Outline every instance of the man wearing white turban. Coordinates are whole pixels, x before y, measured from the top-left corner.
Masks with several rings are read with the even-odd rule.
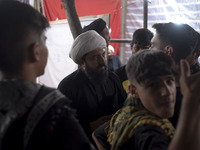
[[[90,30],[90,31],[85,32],[78,36],[75,40],[73,44],[69,55],[75,63],[79,64],[79,62],[78,61],[86,54],[92,51],[97,48],[103,48],[105,52],[106,45],[105,40],[102,36],[101,36],[95,31],[94,30]]]
[[[74,72],[63,79],[58,86],[58,89],[65,95],[72,100],[71,106],[77,110],[77,116],[86,133],[92,142],[92,138],[91,136],[94,129],[106,121],[110,119],[111,115],[121,108],[126,97],[126,93],[123,88],[121,83],[117,75],[109,71],[108,71],[106,63],[105,54],[106,43],[105,39],[101,36],[94,30],[90,30],[79,35],[74,41],[69,55],[72,60],[80,66],[80,68]]]

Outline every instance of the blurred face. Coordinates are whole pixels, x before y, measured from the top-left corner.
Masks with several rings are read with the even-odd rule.
[[[105,58],[105,50],[102,48],[98,48],[88,53],[83,61],[82,66],[84,69],[86,73],[90,79],[98,82],[102,82],[101,81],[106,79],[107,77],[107,68]]]
[[[110,36],[109,30],[106,26],[104,29],[100,34],[106,41],[108,47],[109,44]]]
[[[151,41],[151,45],[150,49],[159,50],[164,50],[164,49],[161,42],[159,38],[159,34],[157,32],[152,39]]]
[[[175,52],[173,46],[172,46],[169,44],[167,44],[160,40],[159,34],[157,32],[154,37],[153,37],[151,41],[151,45],[150,49],[157,50],[161,50],[165,53],[170,56],[176,61],[177,59],[176,55],[175,57]]]
[[[137,44],[131,44],[132,55],[133,54],[134,54],[139,51],[136,45]]]
[[[150,48],[150,44],[149,46],[144,46],[146,47],[142,46],[144,47],[138,46],[138,45],[134,43],[135,44],[131,43],[130,42],[131,52],[132,50],[132,55],[136,53],[141,50],[148,49]]]
[[[168,118],[173,116],[174,112],[175,101],[176,95],[176,91],[175,80],[174,76],[170,75],[163,75],[165,76],[161,76],[154,78],[156,79],[148,79],[143,82],[140,84],[136,82],[134,83],[135,89],[136,94],[140,99],[145,108],[154,114],[162,118]]]
[[[47,62],[48,54],[48,50],[46,46],[46,40],[47,38],[44,32],[41,36],[40,40],[38,44],[39,51],[40,55],[39,67],[38,71],[39,69],[39,75],[40,75],[44,74],[44,70],[46,66]]]
[[[111,50],[108,48],[108,56],[111,56],[113,54]]]
[[[135,44],[131,44],[132,55],[136,53],[141,50],[144,50],[142,48],[138,48],[140,47]]]

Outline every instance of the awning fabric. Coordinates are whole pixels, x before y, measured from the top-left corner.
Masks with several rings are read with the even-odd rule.
[[[99,15],[106,14],[110,14],[110,27],[112,31],[111,34],[111,38],[116,39],[120,39],[121,37],[121,0],[75,0],[76,9],[79,17],[88,16]],[[44,7],[44,11],[45,15],[49,21],[52,21],[66,19],[66,14],[64,8],[63,2],[60,0],[43,0]],[[113,45],[115,49],[115,54],[118,55],[120,54],[120,47],[119,43],[114,43],[110,44]]]

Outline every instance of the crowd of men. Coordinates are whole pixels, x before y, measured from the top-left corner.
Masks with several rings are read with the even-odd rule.
[[[50,26],[46,18],[36,10],[29,5],[16,1],[10,0],[0,1],[0,72],[1,76],[0,85],[0,150],[16,149],[20,150],[24,149],[29,150],[35,149],[52,150],[58,149],[63,150],[152,150],[156,149],[163,150],[199,150],[200,146],[199,142],[200,136],[200,79],[198,58],[200,53],[200,34],[190,26],[186,24],[177,25],[173,23],[159,23],[152,25],[155,30],[155,36],[150,30],[141,28],[135,31],[130,46],[132,51],[132,55],[126,65],[114,71],[108,69],[106,53],[109,43],[110,36],[108,28],[105,21],[100,18],[83,28],[83,32],[74,40],[69,56],[79,67],[76,71],[65,77],[59,84],[57,89],[50,88],[37,83],[36,78],[44,73],[48,56],[48,49],[46,46],[46,37],[45,32]]]

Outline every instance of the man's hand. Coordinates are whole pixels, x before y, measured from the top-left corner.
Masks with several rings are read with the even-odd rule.
[[[181,71],[180,80],[180,84],[181,90],[183,97],[180,114],[178,123],[175,134],[168,148],[168,150],[199,150],[200,148],[199,140],[200,138],[200,74],[196,74],[192,75],[190,73],[190,67],[187,61],[185,60],[181,60],[180,65]]]
[[[194,109],[194,108],[198,108],[200,104],[200,76],[199,72],[198,74],[191,75],[190,72],[190,67],[187,61],[185,60],[181,60],[180,66],[181,70],[180,83],[181,90],[183,97],[183,103],[185,103],[190,107]]]

